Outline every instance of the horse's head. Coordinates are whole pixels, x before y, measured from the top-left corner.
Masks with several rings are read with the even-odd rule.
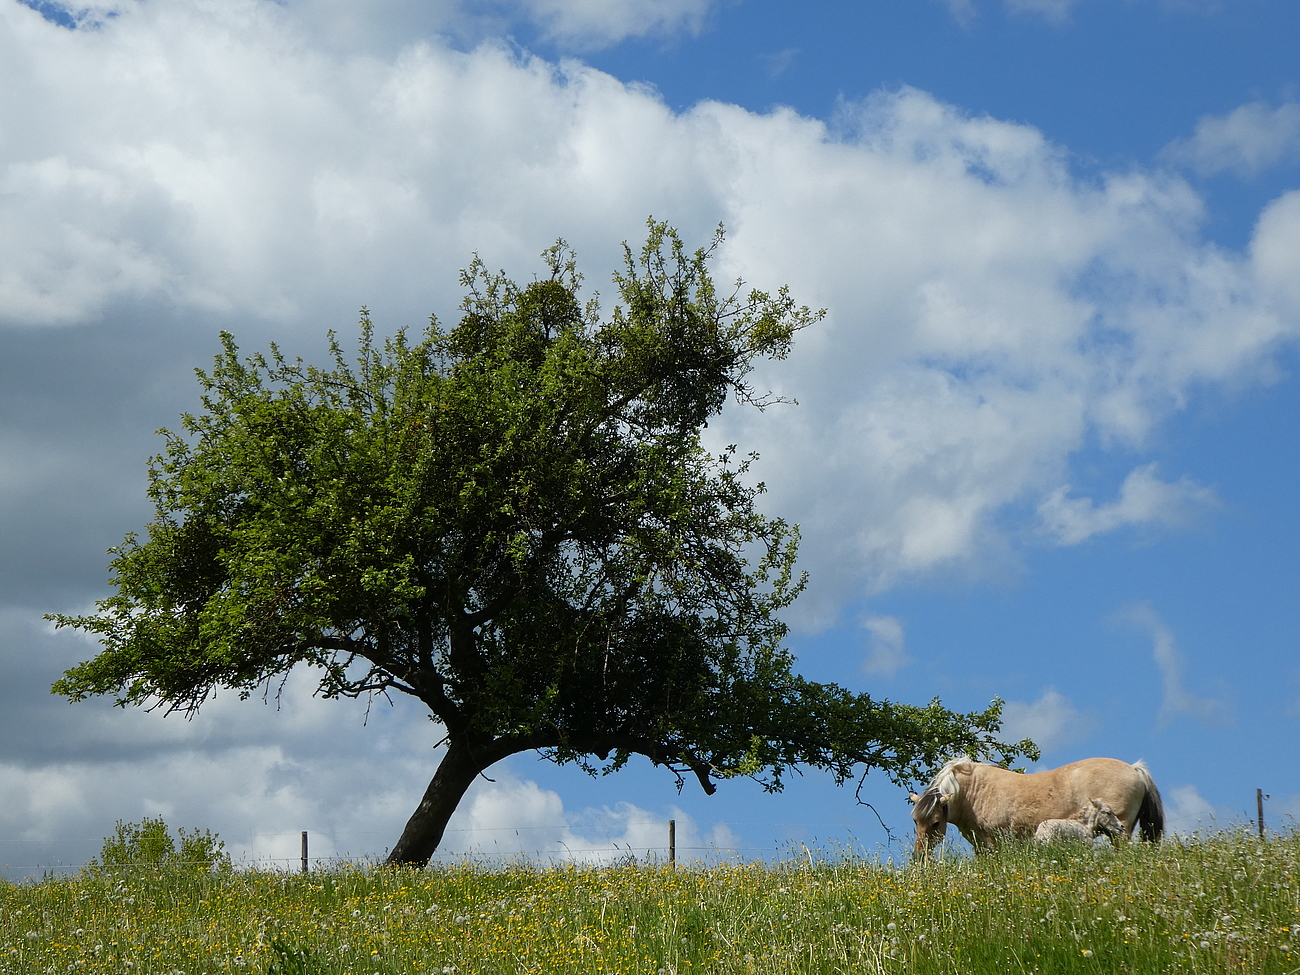
[[[916,825],[917,834],[914,855],[927,858],[933,848],[945,838],[948,822],[949,802],[953,794],[944,794],[932,785],[921,794],[909,793],[909,799],[914,805],[912,817]]]
[[[1104,835],[1111,838],[1120,835],[1125,831],[1122,823],[1109,805],[1100,799],[1092,798],[1084,816],[1084,824],[1090,828],[1094,836],[1099,835]]]

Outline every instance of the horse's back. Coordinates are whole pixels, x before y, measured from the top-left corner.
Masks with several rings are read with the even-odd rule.
[[[1027,838],[1033,836],[1039,824],[1048,820],[1077,819],[1094,798],[1107,803],[1123,823],[1126,831],[1131,831],[1147,794],[1145,782],[1150,779],[1132,765],[1118,759],[1099,757],[1080,760],[1051,770],[1024,774],[988,765],[978,765],[970,770],[968,792],[972,830],[984,834],[1007,832]]]

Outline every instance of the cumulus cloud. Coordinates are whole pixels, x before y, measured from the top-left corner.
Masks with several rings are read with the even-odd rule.
[[[347,755],[343,761],[306,753],[298,741],[283,744],[235,747],[218,752],[195,748],[128,761],[52,763],[38,766],[0,762],[0,876],[20,877],[58,866],[75,867],[97,853],[116,821],[138,821],[147,816],[162,817],[171,827],[214,826],[237,863],[293,868],[300,858],[301,830],[308,830],[310,859],[323,864],[346,860],[367,861],[382,857],[397,837],[422,792],[421,769],[431,775],[434,753],[417,762],[415,755]],[[536,862],[610,863],[621,858],[667,860],[669,819],[675,819],[677,860],[717,862],[745,844],[725,823],[703,830],[689,815],[674,807],[655,813],[627,803],[569,813],[557,793],[495,769],[493,782],[476,782],[450,823],[437,857],[440,861],[530,859]]]
[[[968,25],[973,21],[978,11],[973,0],[943,0],[950,13],[959,24]]]
[[[575,47],[604,47],[634,36],[698,35],[715,0],[514,0],[518,7],[541,26],[547,37]]]
[[[1238,817],[1228,807],[1217,807],[1201,796],[1195,785],[1182,785],[1169,790],[1162,790],[1162,799],[1165,809],[1166,829],[1169,834],[1187,837],[1212,833],[1229,827]]]
[[[1170,162],[1185,166],[1202,175],[1208,176],[1230,171],[1248,179],[1275,165],[1300,161],[1300,104],[1288,101],[1274,108],[1263,102],[1258,101],[1242,105],[1226,115],[1204,117],[1199,120],[1192,137],[1173,141],[1161,153]]]
[[[1275,801],[1272,814],[1274,820],[1270,825],[1270,807],[1266,806],[1265,813],[1265,820],[1266,828],[1271,828],[1278,832],[1288,829],[1294,830],[1300,823],[1300,794],[1292,794],[1287,796],[1278,796]]]
[[[801,49],[797,47],[790,47],[763,56],[764,69],[768,77],[774,79],[785,73],[795,62],[801,53]]]
[[[1079,711],[1070,699],[1052,687],[1048,687],[1037,701],[1031,703],[1009,700],[1004,703],[1001,737],[1009,741],[1017,741],[1027,738],[1032,739],[1045,755],[1062,748],[1078,744],[1090,735],[1096,723],[1093,717]]]
[[[395,719],[375,713],[370,728],[361,728],[361,717],[354,708],[309,699],[290,703],[281,712],[255,701],[212,707],[196,723],[82,705],[65,725],[29,711],[29,730],[61,738],[61,754],[10,754],[0,760],[0,864],[10,876],[21,876],[52,865],[76,865],[95,855],[116,821],[137,822],[145,816],[162,816],[171,827],[214,827],[238,861],[280,865],[298,857],[300,831],[309,831],[312,857],[372,857],[393,844],[434,767],[432,727],[409,709]]]
[[[214,827],[238,862],[280,867],[298,863],[301,831],[309,831],[311,858],[321,861],[381,858],[396,840],[441,757],[440,730],[413,701],[324,701],[314,698],[311,673],[293,673],[278,699],[240,701],[233,692],[211,700],[193,720],[111,708],[105,701],[58,707],[17,697],[39,689],[19,671],[0,699],[6,730],[0,751],[0,876],[23,876],[61,865],[76,866],[97,853],[116,822],[161,815],[172,827]],[[503,763],[476,782],[451,821],[440,858],[525,856],[544,861],[608,862],[630,854],[642,858],[666,855],[668,818],[676,819],[679,860],[715,859],[744,844],[724,823],[705,829],[676,807],[653,812],[627,804],[567,812],[558,794],[514,775]]]
[[[1259,290],[1288,315],[1300,318],[1300,275],[1297,271],[1295,254],[1300,253],[1300,190],[1293,190],[1276,199],[1266,207],[1257,224],[1250,248],[1251,262]]]
[[[628,857],[665,862],[669,852],[669,818],[675,821],[676,858],[682,862],[714,861],[741,847],[744,842],[723,823],[703,833],[692,817],[675,807],[656,814],[627,802],[573,812],[566,811],[560,794],[507,774],[496,777],[496,782],[480,784],[472,798],[453,818],[440,856],[500,859],[526,857],[532,860],[606,864]]]
[[[1123,481],[1118,501],[1097,507],[1091,498],[1069,498],[1069,486],[1058,487],[1038,507],[1041,530],[1061,545],[1075,545],[1095,535],[1130,525],[1157,524],[1174,527],[1187,524],[1203,511],[1218,504],[1218,498],[1213,489],[1202,487],[1186,476],[1175,483],[1161,481],[1156,475],[1156,464],[1152,463],[1134,469]]]
[[[1261,380],[1300,322],[1300,194],[1285,195],[1266,209],[1246,252],[1225,251],[1200,239],[1201,200],[1183,180],[1155,170],[1077,179],[1064,152],[1032,127],[969,114],[910,88],[850,103],[832,121],[708,102],[674,113],[652,92],[571,61],[551,64],[495,42],[460,51],[421,29],[399,30],[415,2],[385,0],[368,26],[385,36],[348,46],[344,3],[129,3],[95,30],[66,30],[19,3],[0,4],[0,130],[14,135],[0,145],[0,524],[0,659],[0,762],[4,762],[4,835],[23,835],[52,807],[100,810],[61,826],[97,849],[102,823],[173,803],[180,822],[216,823],[201,810],[221,808],[256,852],[268,836],[320,829],[325,850],[375,850],[345,835],[370,817],[388,844],[433,767],[428,722],[398,708],[388,753],[347,707],[298,735],[220,699],[212,722],[188,725],[49,700],[48,683],[87,649],[40,629],[40,612],[81,607],[104,591],[104,549],[147,520],[142,469],[156,430],[197,404],[192,366],[206,364],[222,327],[252,351],[271,339],[310,358],[326,327],[345,329],[366,302],[383,332],[456,313],[456,272],[474,251],[523,280],[540,269],[536,252],[562,234],[578,249],[590,288],[610,294],[606,273],[652,212],[701,243],[720,220],[730,228],[717,273],[769,288],[788,281],[796,298],[832,313],[754,381],[800,401],[800,407],[726,411],[709,436],[759,450],[770,510],[800,523],[812,586],[802,603],[808,626],[830,622],[847,602],[906,578],[955,569],[976,573],[1013,554],[1017,512],[1070,482],[1070,458],[1088,442],[1134,450],[1200,386]],[[705,5],[628,5],[619,15],[688,29]],[[1061,494],[1067,535],[1117,515]],[[354,821],[329,821],[328,771],[335,794],[379,796]],[[1206,712],[1167,666],[1170,714]],[[1120,521],[1136,510],[1118,485]],[[878,623],[880,647],[905,648]],[[456,14],[426,3],[429,18]]]
[[[1261,223],[1259,263],[1195,242],[1201,204],[1183,182],[1158,175],[1125,174],[1087,185],[1072,179],[1058,151],[1031,128],[966,116],[916,91],[902,90],[845,109],[840,142],[826,142],[818,123],[783,113],[735,121],[755,163],[737,188],[730,258],[757,278],[780,276],[832,312],[823,329],[802,337],[790,362],[761,376],[800,401],[799,408],[731,418],[747,442],[758,442],[773,500],[797,516],[818,565],[840,567],[831,580],[814,571],[814,586],[886,588],[904,576],[950,567],[997,562],[997,513],[1028,492],[1050,493],[1088,436],[1139,450],[1154,426],[1184,404],[1197,375],[1211,383],[1264,374],[1273,349],[1296,332],[1294,310],[1283,299],[1282,266],[1297,267],[1281,246],[1296,231],[1298,214],[1279,205],[1275,229]],[[1154,494],[1149,471],[1130,482],[1130,502],[1105,516],[1135,516],[1141,487]],[[784,185],[775,196],[755,176],[762,166]],[[1186,480],[1175,487],[1185,500],[1206,498]],[[798,250],[778,246],[807,221]],[[1278,262],[1263,288],[1264,258]]]
[[[868,654],[863,663],[863,670],[866,674],[894,677],[899,670],[914,661],[906,652],[904,630],[902,624],[897,618],[888,616],[873,616],[863,620],[863,625],[870,635]]]
[[[1232,719],[1231,709],[1225,700],[1199,696],[1188,689],[1185,685],[1183,656],[1176,647],[1173,633],[1149,604],[1139,603],[1125,608],[1116,615],[1116,619],[1148,631],[1153,641],[1153,657],[1162,679],[1163,697],[1157,717],[1158,726],[1164,727],[1178,717],[1187,716],[1204,725],[1213,726],[1229,723]]]
[[[283,13],[308,31],[313,39],[337,50],[392,52],[416,38],[430,39],[440,34],[471,42],[507,33],[516,26],[533,25],[543,38],[569,50],[590,50],[608,47],[634,37],[670,38],[699,35],[717,0],[487,0],[372,0],[363,7],[337,0],[289,0]],[[17,0],[53,23],[69,29],[102,27],[109,20],[132,12],[133,2],[75,4],[58,0]]]
[[[5,130],[32,134],[0,150],[0,312],[12,326],[101,324],[123,307],[261,333],[340,324],[357,304],[371,303],[383,329],[455,307],[454,274],[471,251],[526,277],[539,246],[562,234],[578,247],[594,288],[649,212],[672,220],[694,241],[722,220],[732,232],[719,269],[767,285],[788,281],[799,298],[832,310],[823,327],[802,336],[791,359],[757,377],[803,404],[758,416],[735,410],[716,427],[718,440],[758,446],[773,508],[802,523],[814,587],[805,603],[809,618],[829,619],[839,601],[936,568],[983,570],[1009,542],[999,518],[1010,504],[1043,497],[1058,541],[1136,517],[1144,498],[1204,499],[1189,479],[1162,486],[1140,468],[1121,489],[1121,502],[1096,508],[1061,491],[1071,455],[1090,439],[1134,448],[1200,384],[1264,377],[1274,350],[1297,332],[1300,197],[1280,199],[1265,212],[1248,253],[1229,253],[1197,240],[1201,201],[1181,180],[1141,171],[1084,183],[1071,176],[1064,153],[1031,127],[968,115],[908,88],[847,105],[831,125],[781,109],[763,116],[712,102],[675,115],[655,95],[574,62],[550,64],[489,43],[464,53],[434,41],[413,43],[391,57],[330,54],[274,4],[132,5],[98,31],[64,31],[17,3],[0,8],[3,90],[27,94],[0,102]]]
[[[1017,13],[1028,13],[1040,15],[1052,22],[1062,22],[1067,18],[1076,0],[1005,0],[1005,5],[1007,9]]]
[[[1003,0],[1003,7],[1014,14],[1038,15],[1051,24],[1065,24],[1078,0]],[[1222,0],[1160,0],[1161,6],[1173,11],[1192,13],[1208,13],[1222,8]],[[964,24],[972,21],[978,10],[973,0],[944,0],[955,19]]]

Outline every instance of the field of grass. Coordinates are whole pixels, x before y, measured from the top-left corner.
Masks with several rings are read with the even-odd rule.
[[[0,884],[0,973],[253,973],[275,975],[391,975],[410,973],[625,973],[679,975],[690,973],[1019,973],[1300,972],[1300,837],[1296,833],[1262,842],[1245,835],[1222,835],[1192,843],[1093,851],[1082,848],[1026,848],[899,869],[848,858],[818,863],[806,856],[781,864],[683,868],[637,865],[603,868],[445,868],[423,871],[351,868],[306,875],[266,872],[102,869],[36,883]]]

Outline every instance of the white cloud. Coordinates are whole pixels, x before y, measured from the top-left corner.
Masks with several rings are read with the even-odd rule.
[[[765,412],[729,411],[708,433],[759,450],[770,510],[802,524],[810,622],[827,622],[844,602],[911,576],[954,569],[980,573],[1013,556],[1008,513],[1068,482],[1071,456],[1089,441],[1135,449],[1200,386],[1267,379],[1272,356],[1300,324],[1300,192],[1269,205],[1246,253],[1228,252],[1200,240],[1201,200],[1177,177],[1140,171],[1080,182],[1069,171],[1066,152],[1028,126],[971,116],[911,88],[848,104],[831,124],[783,110],[761,115],[710,101],[676,114],[651,92],[572,62],[551,64],[491,43],[457,52],[434,36],[463,13],[449,4],[382,0],[363,18],[354,3],[175,2],[127,5],[95,31],[66,31],[18,3],[0,4],[0,130],[13,135],[0,143],[0,315],[11,330],[77,326],[76,341],[126,336],[138,313],[162,335],[230,327],[250,350],[275,337],[291,354],[370,303],[381,331],[456,312],[455,270],[474,252],[523,279],[537,270],[536,252],[561,234],[577,246],[591,287],[609,293],[606,274],[649,213],[674,222],[695,243],[721,219],[731,231],[718,272],[770,287],[788,281],[799,300],[832,310],[823,326],[802,335],[791,358],[754,378],[803,404]],[[377,710],[364,730],[358,708],[315,700],[295,683],[285,713],[223,696],[189,724],[87,704],[55,711],[45,692],[75,642],[14,624],[0,606],[7,680],[0,693],[2,734],[0,828],[5,863],[93,855],[112,822],[164,810],[180,824],[219,826],[238,853],[290,858],[305,827],[318,854],[380,852],[399,833],[434,765],[431,726],[411,709]],[[66,423],[45,430],[34,407],[6,412],[0,430],[0,538],[31,538],[5,579],[59,577],[31,598],[46,608],[95,597],[103,574],[66,590],[68,538],[121,538],[127,487],[141,495],[140,450],[124,449],[122,404],[144,375],[162,391],[129,415],[150,430],[194,405],[189,360],[169,376],[143,371],[156,334],[139,331],[139,352],[87,377]],[[466,827],[488,837],[494,809],[513,803],[557,837],[648,847],[631,807],[614,807],[600,831],[555,806],[552,792],[503,778]],[[1205,500],[1191,481],[1163,484],[1139,466],[1110,505],[1058,496],[1054,523],[1059,540],[1154,516],[1153,499]],[[706,4],[574,8],[567,23],[578,34],[694,29]],[[1166,716],[1217,717],[1220,705],[1187,692],[1172,637],[1155,630]],[[907,662],[902,624],[875,617],[869,666],[895,672]],[[1053,690],[1013,715],[1048,737],[1078,728]],[[59,518],[36,523],[13,500],[61,498]],[[69,431],[95,430],[94,450]]]
[[[1165,809],[1166,831],[1170,834],[1185,837],[1193,837],[1199,834],[1210,834],[1231,827],[1239,818],[1228,807],[1217,807],[1202,797],[1195,785],[1185,785],[1162,791],[1162,799]]]
[[[12,875],[25,875],[38,866],[79,863],[96,854],[115,823],[160,815],[173,827],[213,828],[240,861],[285,862],[299,857],[300,831],[309,830],[312,857],[371,856],[383,853],[396,839],[436,766],[436,728],[407,701],[392,709],[377,700],[367,716],[365,702],[314,700],[310,673],[293,674],[278,706],[225,694],[209,702],[194,720],[110,708],[105,701],[57,707],[57,702],[32,702],[16,713],[10,700],[4,723],[9,742],[0,764],[0,865]],[[27,741],[26,756],[17,749],[16,735]],[[54,676],[41,673],[34,690]]]
[[[604,274],[649,213],[674,221],[695,242],[721,219],[731,231],[718,271],[767,286],[788,282],[799,299],[831,309],[827,322],[802,336],[792,357],[756,377],[803,404],[758,415],[737,409],[709,429],[720,440],[760,448],[771,509],[801,523],[813,587],[802,602],[809,620],[831,619],[841,601],[933,570],[993,571],[1012,554],[1003,512],[1067,482],[1070,456],[1091,439],[1134,449],[1200,385],[1263,378],[1278,344],[1293,339],[1300,321],[1300,206],[1284,197],[1264,214],[1249,253],[1230,253],[1197,240],[1202,203],[1183,181],[1141,171],[1083,183],[1071,176],[1064,152],[1031,127],[966,114],[910,88],[846,105],[832,126],[782,109],[763,116],[712,102],[675,115],[654,94],[571,61],[557,66],[489,44],[463,54],[436,41],[412,43],[393,55],[333,53],[287,8],[246,1],[131,5],[96,32],[58,29],[18,3],[0,9],[0,126],[25,135],[0,147],[0,312],[13,325],[89,323],[128,302],[232,325],[247,344],[265,333],[345,324],[364,301],[384,330],[456,307],[455,269],[474,251],[521,277],[535,272],[537,250],[561,234],[577,246],[591,286],[608,293]],[[1136,500],[1091,511],[1060,495],[1066,535],[1109,518],[1130,518]]]
[[[441,859],[471,858],[508,859],[520,856],[543,862],[561,861],[596,864],[609,863],[628,857],[664,862],[668,859],[669,819],[675,820],[676,859],[681,862],[716,861],[742,846],[742,841],[723,823],[703,834],[693,819],[675,806],[657,814],[626,802],[574,813],[566,812],[560,794],[506,773],[494,774],[495,782],[477,784],[472,800],[463,804],[449,826],[446,840],[439,854]]]
[[[996,569],[1002,538],[995,515],[1030,491],[1041,497],[1060,484],[1070,456],[1093,434],[1104,444],[1140,449],[1153,427],[1184,404],[1194,384],[1264,376],[1272,349],[1296,332],[1296,312],[1256,281],[1266,257],[1278,263],[1268,279],[1280,290],[1286,269],[1300,272],[1300,258],[1282,246],[1296,223],[1289,210],[1278,213],[1276,231],[1261,224],[1260,264],[1195,242],[1201,203],[1181,181],[1154,175],[1114,176],[1095,186],[1073,181],[1057,149],[1027,127],[965,116],[919,93],[905,90],[845,110],[841,143],[821,143],[819,124],[787,114],[735,120],[728,128],[744,140],[750,165],[733,191],[736,209],[729,258],[756,279],[790,279],[796,293],[832,310],[823,328],[802,337],[790,361],[761,376],[802,405],[756,417],[734,416],[719,439],[759,444],[774,507],[800,521],[814,572],[806,612],[823,595],[835,600],[857,585],[882,590],[904,576],[947,568]],[[1204,497],[1183,481],[1184,498]],[[1140,473],[1129,487],[1153,487]],[[1134,498],[1115,514],[1133,515]]]
[[[389,55],[416,39],[431,40],[442,34],[473,44],[487,37],[508,35],[517,26],[532,23],[544,38],[572,51],[604,48],[634,37],[673,38],[700,34],[717,0],[482,0],[371,0],[362,7],[344,0],[291,0],[274,5],[285,9],[265,11],[265,17],[290,20],[305,29],[314,41],[336,52],[347,51]],[[99,28],[114,18],[132,14],[135,3],[71,3],[60,0],[17,0],[62,27]]]
[[[1116,614],[1116,619],[1139,627],[1149,632],[1153,641],[1153,657],[1162,679],[1163,697],[1157,716],[1157,724],[1162,728],[1178,717],[1187,715],[1203,725],[1214,726],[1230,723],[1232,719],[1231,709],[1225,700],[1198,696],[1185,686],[1183,659],[1175,644],[1173,633],[1149,604],[1141,603],[1127,607]]]
[[[1074,4],[1074,0],[1005,0],[1006,7],[1013,12],[1037,14],[1052,22],[1062,22],[1067,18]]]
[[[770,78],[775,79],[785,73],[795,62],[801,53],[801,49],[797,47],[788,47],[777,52],[762,56],[766,75]]]
[[[959,24],[968,25],[973,21],[978,11],[973,0],[943,0],[952,16]]]
[[[1192,138],[1173,141],[1161,153],[1172,162],[1186,166],[1203,175],[1213,175],[1229,171],[1243,177],[1250,177],[1279,164],[1300,162],[1300,103],[1286,102],[1273,109],[1264,102],[1253,102],[1241,106],[1226,115],[1204,117],[1199,120]]]
[[[871,635],[867,657],[863,663],[863,671],[868,674],[889,677],[895,676],[899,670],[913,662],[912,658],[906,653],[904,630],[902,624],[897,618],[888,616],[874,616],[863,620],[863,626]]]
[[[1266,800],[1265,813],[1265,827],[1279,833],[1286,830],[1294,830],[1300,826],[1300,794],[1293,794],[1285,796],[1276,796],[1271,802]]]
[[[1070,487],[1064,485],[1052,492],[1038,507],[1041,529],[1061,545],[1075,545],[1095,535],[1130,525],[1157,524],[1173,527],[1187,524],[1203,511],[1218,504],[1218,498],[1213,489],[1202,487],[1185,476],[1175,483],[1162,482],[1156,475],[1156,465],[1152,463],[1134,469],[1125,479],[1117,501],[1097,507],[1090,498],[1068,498]]]
[[[1004,8],[1016,14],[1039,15],[1052,24],[1065,24],[1078,0],[1003,0]],[[1158,0],[1165,9],[1187,13],[1207,13],[1216,11],[1222,7],[1223,0]],[[974,0],[944,0],[950,11],[958,23],[969,23],[978,12]]]
[[[1048,687],[1037,701],[1031,703],[1009,700],[1004,703],[1001,737],[1009,741],[1018,741],[1027,738],[1032,739],[1045,755],[1063,748],[1080,743],[1090,735],[1095,725],[1094,718],[1077,710],[1070,699],[1052,687]]]
[[[1274,201],[1264,210],[1257,224],[1250,250],[1252,267],[1261,293],[1272,301],[1285,314],[1300,318],[1300,275],[1296,255],[1300,253],[1300,190],[1292,190]]]
[[[415,701],[325,701],[315,698],[312,672],[297,670],[286,682],[279,701],[241,700],[227,692],[208,702],[194,719],[112,708],[103,700],[68,706],[44,693],[60,668],[88,652],[83,640],[54,637],[38,622],[25,628],[17,613],[0,609],[0,647],[39,639],[38,650],[10,661],[0,705],[0,877],[25,876],[53,866],[75,866],[96,855],[116,822],[161,815],[171,827],[214,829],[237,862],[296,867],[302,831],[307,829],[312,860],[382,858],[399,836],[441,758],[440,730]],[[568,811],[557,793],[514,775],[506,761],[475,781],[450,823],[438,858],[530,856],[536,860],[605,863],[627,856],[666,857],[668,819],[675,819],[679,861],[715,860],[745,845],[724,823],[705,828],[674,805],[653,812],[627,803]]]
[[[547,37],[577,47],[606,47],[630,37],[645,36],[698,35],[715,0],[514,0],[515,4],[542,27]]]

